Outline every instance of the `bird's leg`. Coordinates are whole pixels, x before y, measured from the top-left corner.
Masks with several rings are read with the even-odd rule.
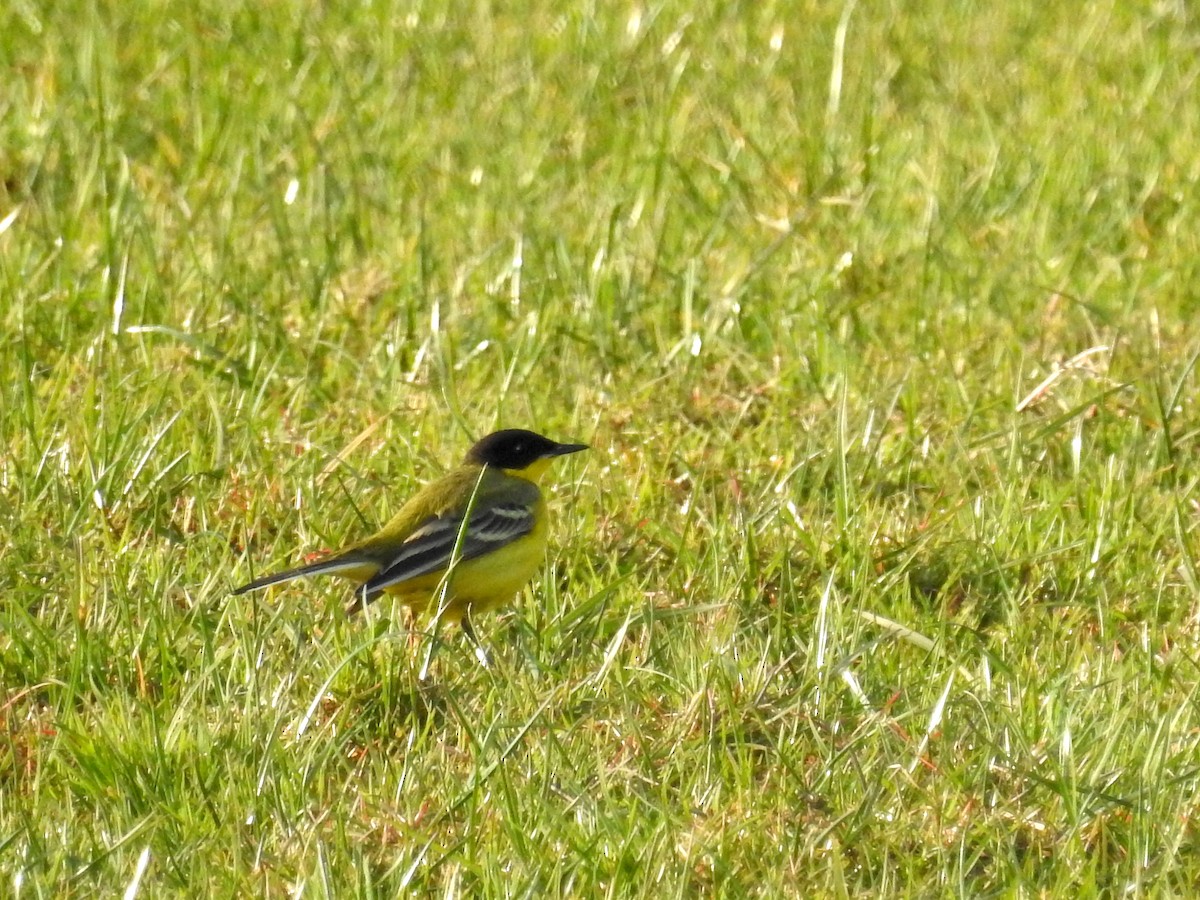
[[[365,583],[354,590],[354,599],[344,606],[344,614],[351,617],[355,614],[364,612],[373,599],[368,593]]]
[[[491,667],[491,659],[489,654],[479,640],[477,635],[470,621],[468,608],[463,614],[460,625],[463,632],[474,646],[474,654],[482,668],[486,669]]]

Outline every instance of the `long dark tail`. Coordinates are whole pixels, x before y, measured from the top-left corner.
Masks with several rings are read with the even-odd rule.
[[[254,590],[308,576],[353,571],[361,571],[368,563],[361,558],[340,556],[320,561],[307,565],[261,577],[235,589],[232,593],[238,595]]]

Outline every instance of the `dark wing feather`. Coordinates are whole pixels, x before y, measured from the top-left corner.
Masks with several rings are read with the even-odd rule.
[[[430,519],[413,533],[403,544],[399,553],[385,563],[382,569],[361,587],[362,599],[368,603],[391,586],[445,569],[449,564],[458,540],[462,520],[460,516],[449,515]],[[534,504],[520,501],[495,501],[490,504],[482,504],[473,512],[469,526],[461,544],[461,561],[470,560],[494,551],[532,532],[534,524]]]

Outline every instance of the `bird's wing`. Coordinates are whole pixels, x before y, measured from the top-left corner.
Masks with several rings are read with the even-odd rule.
[[[407,537],[396,554],[384,563],[380,570],[361,587],[364,599],[369,601],[391,586],[446,569],[458,544],[463,519],[461,511],[428,518]],[[532,497],[522,496],[478,500],[470,518],[470,523],[459,547],[461,560],[470,560],[494,551],[532,532],[535,525],[536,488]]]

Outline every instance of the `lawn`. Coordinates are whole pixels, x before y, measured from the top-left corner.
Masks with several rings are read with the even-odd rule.
[[[1200,20],[1185,2],[866,4],[560,4],[14,2],[0,18],[0,776],[0,894],[27,896],[1093,896],[1187,896],[1200,884],[1200,374]],[[593,449],[558,462],[546,488],[555,526],[545,567],[513,607],[475,622],[495,661],[484,670],[459,631],[415,632],[394,604],[346,618],[347,585],[320,579],[231,598],[237,584],[363,536],[495,427],[528,427]]]

